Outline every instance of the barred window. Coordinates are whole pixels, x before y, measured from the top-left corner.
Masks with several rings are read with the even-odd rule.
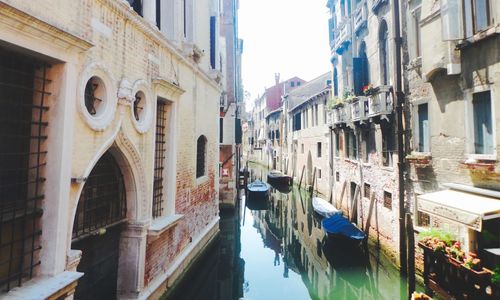
[[[196,173],[196,177],[198,178],[204,176],[206,172],[206,145],[207,141],[206,136],[202,135],[198,138],[197,143],[197,158]]]
[[[152,213],[153,218],[161,217],[163,209],[163,181],[165,154],[165,148],[166,110],[166,103],[162,101],[158,101],[157,107],[156,124],[155,149],[154,174],[153,190],[153,194]]]
[[[39,253],[41,247],[39,238],[41,234],[40,219],[42,212],[41,208],[44,197],[43,190],[45,179],[47,132],[48,121],[46,114],[49,108],[48,101],[51,94],[48,92],[51,82],[47,77],[50,66],[25,56],[9,52],[0,47],[0,89],[2,109],[0,113],[0,268],[0,292],[8,291],[14,287],[19,286],[26,280],[33,277],[35,268],[40,264]]]

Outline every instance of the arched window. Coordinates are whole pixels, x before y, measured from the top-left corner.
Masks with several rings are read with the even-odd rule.
[[[385,20],[382,20],[379,29],[379,52],[380,60],[381,80],[381,84],[386,85],[389,83],[390,74],[389,63],[389,40],[388,36],[389,36],[387,24]]]
[[[196,176],[197,178],[201,177],[205,175],[206,167],[206,147],[207,141],[206,136],[202,135],[198,138],[197,143],[197,159],[196,172]]]

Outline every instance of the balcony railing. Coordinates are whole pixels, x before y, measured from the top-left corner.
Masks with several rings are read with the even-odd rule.
[[[345,45],[350,43],[351,35],[350,18],[344,18],[339,24],[337,28],[335,28],[334,33],[334,50],[339,53],[343,52],[344,45]]]
[[[362,122],[368,118],[368,107],[369,101],[368,97],[363,96],[359,96],[350,104],[351,108],[350,107],[351,114],[351,118],[353,122]]]
[[[379,86],[374,94],[369,96],[368,101],[368,117],[374,117],[379,116],[383,118],[392,113],[393,111],[393,98],[391,92],[391,86]]]
[[[351,117],[350,110],[350,105],[341,104],[332,109],[332,117],[333,125],[339,125],[344,124],[350,121]]]
[[[355,33],[358,33],[358,31],[367,26],[368,9],[367,8],[366,1],[361,2],[363,3],[357,4],[360,5],[356,9],[353,14],[354,22],[354,29]]]

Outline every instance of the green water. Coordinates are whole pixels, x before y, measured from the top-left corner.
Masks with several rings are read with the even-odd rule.
[[[250,210],[245,207],[245,198],[242,194],[241,206],[233,212],[222,212],[220,226],[221,231],[218,240],[211,246],[191,269],[186,276],[165,299],[180,299],[235,300],[240,298],[257,300],[274,299],[407,299],[406,282],[400,279],[398,270],[381,254],[373,249],[364,254],[360,251],[347,247],[338,248],[323,232],[320,221],[313,213],[310,195],[295,188],[289,193],[285,194],[273,189],[266,210]],[[268,172],[264,169],[254,166],[252,173],[252,179],[260,178],[265,180]]]

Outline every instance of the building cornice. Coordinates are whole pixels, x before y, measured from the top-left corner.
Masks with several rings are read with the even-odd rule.
[[[7,27],[13,28],[16,30],[21,30],[25,34],[29,34],[34,38],[49,41],[62,48],[74,47],[81,51],[85,51],[93,47],[92,43],[86,40],[45,21],[41,20],[18,9],[3,2],[0,2],[0,23]]]

